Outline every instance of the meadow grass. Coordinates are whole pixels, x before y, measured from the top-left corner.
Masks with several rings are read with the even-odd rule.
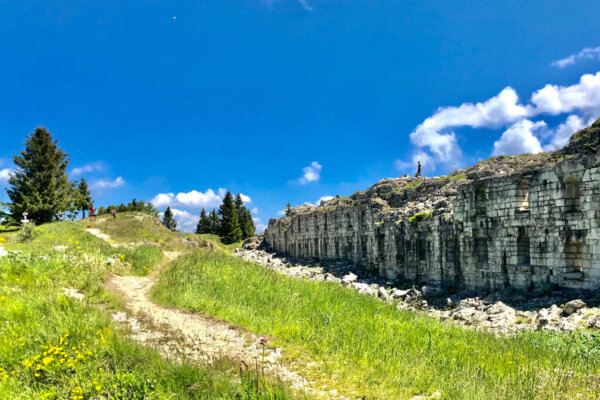
[[[259,333],[271,335],[289,356],[316,360],[310,378],[324,383],[335,384],[338,389],[351,396],[373,399],[408,399],[417,394],[431,394],[439,391],[445,399],[599,399],[600,383],[600,358],[597,351],[600,343],[598,336],[576,333],[526,332],[507,338],[499,338],[487,333],[476,332],[406,311],[402,312],[377,299],[358,294],[337,284],[294,279],[219,252],[201,251],[179,258],[164,271],[153,291],[154,298],[161,303],[209,314]]]
[[[104,241],[84,232],[86,221],[47,224],[37,228],[36,239],[20,244],[17,232],[0,232],[0,244],[11,252],[0,259],[0,399],[271,399],[289,399],[294,396],[284,386],[276,382],[268,385],[264,378],[250,373],[237,374],[232,372],[236,367],[226,362],[218,363],[212,367],[164,361],[154,349],[139,345],[127,338],[123,329],[110,320],[110,311],[121,306],[118,297],[105,290],[102,284],[109,274],[117,272],[122,274],[147,273],[139,267],[145,264],[152,266],[161,262],[162,253],[158,247],[144,246],[131,249],[114,248]],[[71,286],[86,293],[81,301],[68,296],[62,290]]]
[[[217,246],[217,248],[221,249],[222,250],[232,251],[236,249],[236,248],[240,248],[243,242],[244,241],[241,241],[229,244],[224,244],[220,239],[218,235],[214,234],[199,234],[201,235],[196,235]]]

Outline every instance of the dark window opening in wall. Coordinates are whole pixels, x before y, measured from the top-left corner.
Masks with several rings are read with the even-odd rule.
[[[517,189],[517,209],[520,211],[525,211],[529,210],[530,206],[529,202],[530,186],[530,181],[526,179],[523,179],[519,181]]]
[[[402,239],[398,239],[396,243],[396,265],[399,267],[404,265],[404,243]]]
[[[486,212],[486,204],[487,200],[486,189],[484,186],[480,186],[482,187],[477,188],[475,195],[475,202],[476,210],[478,214],[485,214]]]
[[[566,268],[566,272],[582,272],[583,270],[582,253],[581,244],[577,242],[569,242],[565,248]]]
[[[517,240],[517,264],[521,266],[530,266],[530,241],[529,237],[526,233],[525,229],[519,226],[519,232]]]
[[[575,212],[580,210],[580,196],[581,198],[580,189],[580,185],[578,179],[571,177],[565,180],[565,207],[567,212]]]
[[[324,231],[327,231],[328,229],[328,224],[327,215],[325,215],[324,222]]]
[[[419,261],[426,261],[427,257],[427,241],[424,239],[420,239],[417,244],[418,246],[418,255]]]
[[[314,252],[314,256],[317,257],[319,256],[319,243],[318,238],[314,238],[314,246],[313,250]]]
[[[368,257],[368,248],[367,239],[365,236],[361,242],[362,257],[363,259],[367,259]]]
[[[334,244],[335,248],[334,249],[334,257],[336,258],[340,258],[339,243],[340,242],[336,239],[335,238]]]
[[[488,262],[488,246],[486,238],[476,238],[475,241],[475,256],[476,262],[478,266],[487,266]]]

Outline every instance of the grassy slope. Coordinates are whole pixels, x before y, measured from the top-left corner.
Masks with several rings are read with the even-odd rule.
[[[69,398],[160,399],[164,398],[201,399],[251,399],[274,398],[264,386],[257,390],[253,377],[243,375],[241,383],[237,377],[233,379],[227,365],[212,369],[184,364],[178,365],[162,360],[157,352],[134,343],[110,319],[110,309],[119,308],[119,299],[103,289],[102,283],[111,272],[143,274],[164,261],[161,250],[151,244],[133,249],[113,248],[107,243],[85,232],[84,228],[90,225],[89,221],[51,223],[38,228],[38,237],[32,241],[20,244],[16,232],[0,232],[0,244],[10,251],[16,250],[21,253],[0,258],[0,399],[64,399]],[[181,237],[166,231],[149,220],[140,221],[133,215],[121,214],[118,221],[99,222],[94,226],[110,233],[118,241],[139,242],[140,237],[170,249],[185,246],[195,247],[191,242],[180,242]],[[80,302],[64,295],[62,287],[74,287],[86,292],[85,299]],[[272,390],[282,399],[291,398],[283,387],[276,385]],[[67,246],[67,250],[55,251],[54,246]],[[113,263],[107,262],[107,256],[115,259]]]
[[[363,296],[334,284],[291,279],[222,253],[200,251],[195,254],[180,258],[163,273],[153,292],[154,297],[162,303],[203,312],[263,334],[273,335],[287,353],[300,356],[308,354],[320,362],[311,371],[315,379],[336,381],[338,388],[350,395],[382,399],[404,399],[416,394],[440,391],[446,399],[540,399],[599,398],[600,373],[599,336],[583,334],[522,333],[512,338],[503,339],[445,324],[407,312],[397,312],[394,307],[373,298]]]

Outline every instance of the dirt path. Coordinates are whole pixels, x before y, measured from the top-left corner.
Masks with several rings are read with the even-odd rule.
[[[109,286],[122,295],[127,309],[134,314],[136,318],[127,318],[123,313],[115,314],[114,319],[124,322],[128,322],[132,330],[132,337],[144,344],[159,345],[159,350],[165,357],[178,359],[182,357],[211,364],[220,359],[226,359],[236,361],[251,369],[264,367],[265,374],[282,380],[294,389],[306,392],[317,397],[331,399],[345,398],[334,391],[324,391],[315,388],[305,379],[297,373],[287,368],[281,361],[280,349],[260,345],[261,337],[257,335],[232,326],[222,321],[196,313],[190,313],[157,305],[149,297],[149,292],[154,282],[150,277],[114,276],[109,280]],[[161,333],[161,326],[165,327],[166,331]],[[155,328],[148,328],[149,324]]]
[[[85,231],[107,242],[113,247],[119,247],[119,245],[111,240],[110,236],[101,232],[99,229],[93,228],[86,228]]]

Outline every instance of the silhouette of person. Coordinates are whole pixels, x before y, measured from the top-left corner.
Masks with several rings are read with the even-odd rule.
[[[418,161],[418,163],[417,167],[418,167],[417,171],[415,175],[415,177],[420,177],[421,175],[421,166],[422,168],[420,161]]]

